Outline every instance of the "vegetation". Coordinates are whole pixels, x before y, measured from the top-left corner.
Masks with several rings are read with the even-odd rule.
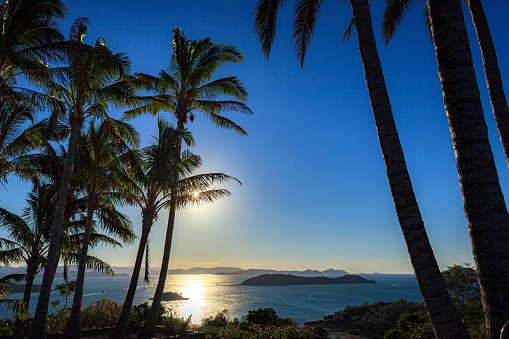
[[[142,336],[149,338],[155,336],[157,316],[161,302],[168,270],[176,212],[180,208],[203,201],[211,202],[222,196],[210,196],[205,199],[196,199],[193,191],[181,190],[180,179],[189,172],[181,166],[182,138],[186,131],[185,124],[195,119],[195,114],[202,114],[218,127],[232,129],[242,135],[247,134],[243,128],[221,114],[226,111],[230,111],[253,114],[244,102],[247,98],[247,92],[240,80],[235,75],[211,80],[217,71],[227,63],[241,63],[244,57],[235,46],[213,43],[211,38],[204,38],[197,40],[189,40],[182,29],[178,28],[173,29],[172,53],[168,70],[159,72],[159,78],[138,72],[136,84],[151,95],[143,97],[144,103],[126,112],[124,117],[132,118],[144,113],[155,114],[168,111],[177,121],[176,128],[177,137],[169,147],[169,160],[172,166],[164,191],[170,197],[168,206],[169,214],[160,273],[149,316],[144,325]],[[127,312],[123,312],[123,323],[118,326],[116,332],[112,337],[121,337],[121,333],[125,327],[125,316]],[[225,179],[217,177],[212,182],[208,180],[207,185],[215,181],[221,182]],[[235,100],[223,100],[223,96],[230,97]]]
[[[385,165],[386,172],[400,227],[404,237],[407,249],[420,291],[435,329],[437,337],[450,338],[467,338],[468,334],[450,298],[443,280],[428,237],[413,188],[394,118],[374,35],[370,9],[369,0],[350,0],[353,16],[353,22],[356,30],[359,50],[381,150]],[[322,1],[314,0],[296,0],[294,8],[294,30],[293,37],[295,41],[296,53],[302,67],[313,32]],[[280,0],[258,0],[256,10],[255,28],[264,54],[268,58],[271,51],[276,31],[276,19],[278,10],[284,2]]]
[[[509,249],[506,245],[509,241],[509,215],[499,180],[494,157],[490,143],[479,90],[473,63],[473,59],[463,13],[461,0],[443,2],[439,0],[428,0],[426,4],[426,13],[434,46],[443,95],[456,161],[456,166],[460,182],[465,212],[472,244],[474,260],[478,273],[487,327],[491,338],[498,338],[500,330],[509,318],[509,276]],[[467,0],[466,4],[470,9],[481,49],[490,98],[502,145],[505,151],[508,143],[507,126],[509,112],[490,31],[483,10],[481,0]],[[391,38],[412,0],[399,1],[388,1],[384,23],[386,42]],[[478,150],[474,156],[473,148]],[[494,238],[489,234],[498,234]]]
[[[8,233],[0,242],[0,261],[6,265],[22,263],[27,265],[26,274],[5,277],[0,280],[0,298],[7,292],[7,280],[26,280],[22,303],[1,299],[16,315],[15,323],[4,321],[0,333],[24,335],[29,326],[28,338],[37,338],[66,329],[65,338],[80,338],[82,329],[116,325],[112,338],[122,338],[128,328],[143,326],[141,337],[153,337],[158,324],[166,327],[168,333],[182,334],[191,329],[203,330],[211,338],[318,338],[328,336],[321,328],[300,327],[290,320],[280,318],[273,309],[251,310],[244,320],[230,319],[226,311],[204,320],[199,327],[172,315],[161,304],[170,258],[177,210],[193,204],[208,203],[229,195],[229,191],[213,186],[237,179],[223,173],[194,174],[202,164],[201,158],[184,147],[194,147],[194,140],[186,125],[201,114],[216,126],[246,135],[245,129],[222,114],[228,111],[253,114],[246,104],[248,92],[237,76],[213,77],[224,65],[244,62],[244,56],[235,46],[213,42],[212,38],[188,39],[181,28],[174,28],[168,68],[156,76],[142,73],[130,74],[130,61],[125,54],[112,51],[101,37],[92,44],[84,42],[90,20],[80,17],[72,24],[67,40],[61,33],[56,21],[65,17],[67,10],[62,0],[4,0],[0,6],[0,185],[8,185],[12,176],[32,184],[24,211],[19,215],[0,207],[0,228]],[[443,95],[453,143],[477,272],[469,265],[455,265],[442,275],[438,268],[418,206],[395,123],[373,32],[369,0],[350,0],[361,60],[390,188],[398,219],[426,308],[419,304],[402,301],[350,307],[325,318],[322,323],[356,335],[384,338],[453,338],[484,337],[485,328],[493,339],[509,317],[509,220],[489,141],[460,0],[426,2],[426,11],[437,59]],[[133,224],[118,208],[129,204],[139,207],[142,213],[141,233],[132,280],[123,305],[104,299],[81,308],[86,268],[114,275],[109,263],[88,254],[88,249],[101,244],[117,247],[134,242]],[[497,59],[481,0],[467,0],[467,4],[472,16],[482,53],[489,93],[501,140],[509,164],[508,109]],[[155,220],[163,207],[169,211],[161,270],[152,304],[132,305],[143,260],[149,272],[149,235]],[[299,62],[303,65],[322,0],[295,0],[294,36]],[[275,38],[277,13],[284,0],[258,0],[255,27],[264,53],[268,59]],[[159,116],[159,133],[155,143],[140,150],[140,137],[134,126],[109,116],[112,109],[124,111],[122,119],[133,119],[144,114],[159,115],[165,111],[175,122],[175,126]],[[386,41],[391,38],[412,0],[388,0],[383,33]],[[52,303],[54,312],[48,316],[49,298],[58,264],[63,264],[65,284],[55,286],[66,300]],[[44,274],[36,310],[32,320],[28,312],[34,277],[42,269]],[[78,267],[77,281],[67,281],[67,269],[71,264]],[[74,292],[72,308],[67,307],[67,298]]]
[[[324,327],[337,329],[353,335],[357,335],[362,337],[392,339],[434,339],[435,335],[433,327],[422,303],[409,302],[401,300],[396,302],[379,302],[371,304],[364,303],[360,306],[348,306],[343,310],[328,316],[318,323]],[[452,299],[461,316],[471,337],[477,339],[486,339],[486,328],[483,322],[483,316],[479,286],[476,279],[476,275],[470,264],[452,266],[442,273]]]

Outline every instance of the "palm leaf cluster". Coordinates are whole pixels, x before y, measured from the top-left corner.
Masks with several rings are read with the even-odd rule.
[[[144,257],[148,273],[149,263],[148,236],[160,211],[164,209],[182,209],[193,204],[209,203],[231,194],[228,190],[214,187],[236,179],[224,173],[193,174],[202,164],[202,159],[181,145],[194,146],[191,132],[182,127],[200,111],[218,126],[246,134],[244,129],[221,113],[231,111],[252,113],[246,104],[247,92],[240,80],[234,76],[212,79],[216,71],[227,62],[240,63],[244,57],[234,46],[213,43],[211,39],[188,40],[181,29],[175,29],[174,49],[168,69],[155,76],[138,73],[130,75],[130,61],[125,54],[112,51],[102,37],[89,45],[85,38],[90,22],[86,17],[75,20],[66,40],[56,24],[68,11],[60,0],[5,0],[0,7],[0,183],[6,185],[12,176],[33,184],[20,215],[0,207],[0,226],[8,236],[0,239],[0,262],[6,265],[22,264],[27,267],[24,275],[8,276],[5,280],[25,280],[25,292],[22,301],[1,300],[16,313],[16,335],[26,335],[31,338],[44,336],[50,295],[58,264],[64,266],[63,277],[67,281],[72,265],[78,268],[70,317],[67,323],[65,337],[81,338],[81,304],[86,269],[115,275],[108,262],[89,253],[89,248],[106,245],[116,247],[135,243],[134,223],[118,208],[129,205],[141,207],[143,218],[135,272],[136,284]],[[130,123],[109,116],[112,109],[125,110],[124,119],[130,119],[144,113],[173,112],[179,129],[161,117],[158,121],[159,135],[151,145],[141,148],[141,136]],[[27,330],[31,291],[36,274],[42,271],[43,280],[33,320]],[[6,294],[9,288],[1,280],[0,293]],[[132,296],[127,295],[126,304],[132,305]]]

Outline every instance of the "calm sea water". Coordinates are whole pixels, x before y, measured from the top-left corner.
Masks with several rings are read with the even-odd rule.
[[[366,278],[375,280],[377,284],[333,285],[284,286],[243,286],[239,284],[250,276],[208,275],[180,275],[168,276],[165,291],[179,292],[190,300],[163,302],[175,313],[184,318],[191,316],[192,323],[199,323],[202,319],[226,310],[231,317],[243,318],[250,310],[272,307],[279,316],[291,318],[300,323],[313,320],[317,320],[342,309],[349,305],[355,306],[365,302],[370,303],[381,301],[393,301],[402,300],[422,302],[414,275],[382,275],[361,275]],[[122,304],[131,278],[126,277],[86,278],[83,301],[84,305],[102,298],[109,298]],[[151,283],[147,285],[140,282],[135,298],[134,304],[143,303],[153,296],[158,276],[152,276]],[[30,309],[32,314],[37,302],[38,292],[32,296]],[[61,304],[66,303],[59,294],[54,292],[51,297],[51,301],[61,299]],[[9,317],[8,311],[0,307],[0,318]],[[23,294],[10,294],[8,298],[21,299]],[[68,304],[72,305],[72,295],[68,300]],[[62,280],[55,278],[55,284]]]

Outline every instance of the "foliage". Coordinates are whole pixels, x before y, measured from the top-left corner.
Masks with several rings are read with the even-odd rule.
[[[269,325],[275,325],[280,317],[276,313],[272,308],[259,308],[258,310],[250,311],[246,317],[246,321],[251,325],[257,324],[262,326]]]
[[[218,339],[222,338],[237,339],[285,339],[289,338],[302,339],[310,339],[329,338],[325,329],[319,326],[313,327],[305,326],[300,328],[292,319],[280,318],[272,308],[260,309],[249,312],[245,319],[250,318],[252,322],[247,321],[241,322],[236,318],[231,319],[226,310],[214,316],[202,320],[201,324],[196,329],[205,333],[207,338]]]
[[[421,311],[424,311],[424,306],[419,303],[401,300],[394,302],[385,302],[381,301],[376,303],[371,304],[365,303],[359,306],[348,306],[343,310],[335,313],[329,316],[325,316],[322,325],[326,327],[336,328],[347,333],[364,337],[374,338],[383,338],[385,333],[391,329],[395,328],[400,318],[403,314],[413,313]]]
[[[61,296],[65,299],[65,303],[64,307],[65,309],[67,307],[68,297],[75,291],[76,287],[76,280],[72,280],[56,285],[55,286],[55,290],[58,291]]]
[[[165,327],[165,335],[174,335],[183,336],[193,328],[191,321],[191,315],[186,320],[182,317],[175,316],[171,311],[168,316],[161,317],[157,323]],[[163,309],[162,304],[160,310],[160,316]]]
[[[427,312],[423,310],[416,312],[403,314],[398,321],[396,327],[392,329],[385,333],[384,339],[435,339],[435,334]]]
[[[67,320],[70,315],[70,308],[60,306],[60,300],[53,301],[51,304],[54,309],[56,309],[56,312],[49,314],[47,319],[46,326],[46,330],[48,334],[59,333],[63,332],[65,328]]]
[[[480,289],[475,270],[471,264],[465,263],[461,265],[456,264],[452,266],[448,266],[448,270],[442,273],[451,297],[457,308],[462,318],[465,323],[471,323],[478,319],[483,318],[483,312],[481,300]]]
[[[129,328],[134,328],[142,326],[148,315],[150,311],[150,304],[146,302],[140,304],[132,306],[128,321]],[[163,323],[163,318],[169,318],[164,315],[170,311],[163,306],[162,304],[159,313],[158,323],[161,324]],[[170,317],[172,316],[170,312]]]
[[[82,310],[81,315],[81,320],[82,328],[87,329],[94,329],[114,326],[116,323],[121,310],[121,305],[112,300],[107,298],[104,298],[88,304],[86,308]]]
[[[456,264],[448,267],[448,270],[442,273],[444,279],[452,300],[456,306],[461,317],[465,324],[472,338],[486,338],[486,329],[479,285],[476,272],[473,266],[467,262],[461,265]]]
[[[0,319],[0,336],[9,336],[13,334],[14,328],[14,323],[9,319]]]

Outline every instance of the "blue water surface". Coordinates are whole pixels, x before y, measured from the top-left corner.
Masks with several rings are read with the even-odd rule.
[[[242,319],[250,310],[272,307],[280,317],[289,317],[300,323],[321,319],[325,316],[341,310],[349,305],[353,306],[380,301],[393,301],[402,300],[422,302],[414,275],[389,275],[383,274],[361,275],[366,278],[375,280],[376,284],[326,285],[284,286],[244,286],[239,284],[250,276],[220,275],[173,275],[167,277],[165,291],[179,292],[189,300],[162,302],[178,316],[186,318],[191,317],[192,323],[199,323],[202,319],[226,310],[231,317]],[[102,298],[108,298],[122,304],[131,278],[119,276],[119,277],[103,277],[87,278],[84,287],[83,306]],[[145,284],[140,280],[134,302],[136,304],[145,302],[153,296],[158,276],[152,276],[150,284]],[[37,302],[38,293],[33,293],[29,310],[33,313]],[[51,301],[61,299],[61,305],[66,303],[57,292],[52,292]],[[0,318],[12,317],[4,307],[0,307]],[[22,299],[22,293],[5,296],[11,299]],[[55,278],[55,284],[62,283],[61,279]],[[68,300],[68,305],[72,305],[72,295]],[[40,284],[40,278],[35,283]]]

